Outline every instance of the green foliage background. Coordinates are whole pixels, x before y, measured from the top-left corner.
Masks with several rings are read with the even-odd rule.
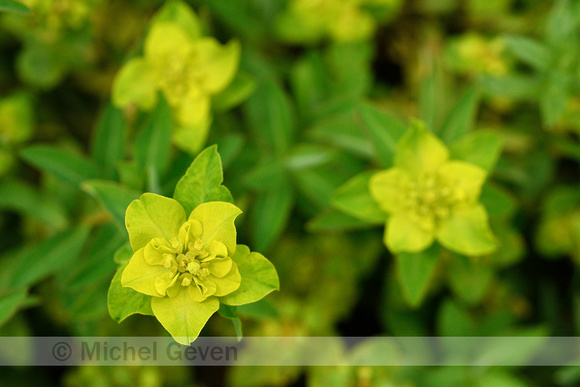
[[[384,0],[347,2],[274,0],[189,0],[204,34],[224,43],[237,39],[242,49],[239,70],[229,86],[211,98],[211,124],[205,147],[216,144],[223,164],[224,182],[243,213],[237,220],[238,241],[267,256],[277,268],[281,289],[257,303],[213,315],[201,335],[300,336],[577,336],[580,332],[580,2],[569,0]],[[112,105],[110,94],[118,72],[130,59],[140,56],[151,21],[165,2],[156,0],[0,0],[0,325],[0,336],[35,336],[62,335],[99,336],[130,335],[168,335],[153,317],[134,315],[119,324],[109,315],[106,296],[117,267],[128,259],[124,214],[129,203],[145,191],[170,196],[198,153],[174,141],[175,113],[161,95],[151,111]],[[392,167],[398,142],[414,119],[419,119],[449,147],[452,157],[478,165],[490,173],[480,197],[499,247],[493,254],[471,257],[459,255],[435,245],[419,253],[391,254],[382,242],[385,219],[368,193],[368,181],[374,172]],[[4,369],[1,384],[117,385],[195,385],[270,386],[274,385],[517,386],[574,386],[580,384],[580,368],[361,367],[357,369],[282,367],[212,369],[139,367],[86,367],[50,370]],[[532,348],[512,348],[515,357],[533,356]],[[362,355],[379,356],[381,348],[360,348]],[[181,18],[179,11],[163,18]],[[320,4],[320,15],[311,4]]]

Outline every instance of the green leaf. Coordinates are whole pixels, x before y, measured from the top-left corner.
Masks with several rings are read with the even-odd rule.
[[[125,145],[126,126],[122,111],[110,105],[105,108],[101,115],[93,138],[92,155],[103,171],[103,175],[107,178],[114,179],[116,175],[115,171],[118,162],[124,159],[126,143]]]
[[[568,89],[564,83],[565,81],[554,76],[551,80],[553,82],[546,86],[540,95],[540,106],[542,114],[542,119],[545,126],[550,127],[554,126],[560,119],[565,112],[566,104],[570,96]]]
[[[29,8],[23,4],[19,2],[12,0],[0,0],[0,11],[1,11],[26,14],[31,12]]]
[[[126,266],[126,263],[120,267],[119,267],[109,287],[107,299],[108,309],[111,317],[119,323],[132,314],[153,315],[153,312],[151,308],[151,297],[136,291],[131,288],[122,286],[121,281],[122,273]]]
[[[372,227],[372,225],[366,221],[345,214],[341,211],[332,209],[323,212],[310,219],[307,224],[307,230],[311,232],[333,232],[351,230],[362,229]]]
[[[223,181],[223,174],[220,156],[216,145],[204,149],[195,159],[184,175],[179,181],[175,188],[174,197],[184,208],[187,215],[200,204],[212,201],[223,201],[233,203],[233,199],[228,189],[221,184]]]
[[[291,70],[290,77],[293,93],[297,101],[297,104],[303,116],[312,115],[312,111],[326,99],[328,98],[328,71],[325,67],[320,54],[316,51],[312,51],[305,57],[301,60],[297,61]]]
[[[279,279],[274,265],[262,255],[256,252],[250,252],[250,249],[244,245],[238,245],[235,253],[232,258],[237,265],[241,276],[241,283],[239,288],[234,292],[220,298],[220,302],[230,305],[242,305],[258,301],[274,290],[279,290]]]
[[[422,252],[414,253],[401,253],[395,256],[396,262],[396,269],[397,279],[400,285],[404,299],[411,307],[416,308],[422,303],[427,294],[430,283],[435,274],[439,258],[440,247],[435,244]]]
[[[78,188],[86,180],[98,178],[99,174],[97,166],[91,161],[68,150],[58,148],[51,146],[39,145],[35,145],[24,149],[21,153],[24,159],[33,165],[42,170],[52,174],[66,182],[67,182]]]
[[[5,209],[14,210],[43,222],[55,229],[61,229],[67,225],[68,221],[65,209],[60,206],[58,202],[51,200],[47,200],[34,188],[23,182],[15,180],[4,179],[0,185],[0,209]]]
[[[419,102],[420,106],[420,119],[425,122],[427,128],[434,131],[440,127],[443,115],[447,110],[448,107],[446,103],[447,99],[444,77],[440,67],[435,67],[421,85],[421,89]]]
[[[387,168],[392,166],[394,156],[399,140],[406,131],[406,126],[394,117],[379,110],[370,104],[365,103],[360,106],[359,110],[376,150],[378,159],[383,167]]]
[[[470,86],[463,92],[447,117],[440,132],[440,138],[446,143],[450,143],[460,138],[469,132],[472,128],[476,117],[479,100],[479,94],[474,86]]]
[[[341,118],[326,119],[316,123],[307,133],[308,137],[314,140],[338,147],[357,156],[367,159],[370,159],[377,156],[376,146],[361,129],[361,124],[353,119],[347,119]]]
[[[20,252],[15,260],[15,265],[11,268],[12,272],[9,282],[9,286],[17,286],[19,287],[31,285],[48,275],[62,270],[66,270],[68,266],[74,264],[78,259],[89,235],[89,229],[86,227],[78,227],[63,231],[46,240],[34,246],[26,248]]]
[[[297,144],[290,151],[286,159],[286,165],[289,170],[301,170],[315,168],[330,163],[334,158],[336,152],[332,149],[322,146],[310,144]]]
[[[574,36],[576,24],[571,6],[570,0],[556,0],[552,9],[548,16],[546,24],[546,38],[552,45],[561,46],[572,40]]]
[[[130,188],[135,190],[142,191],[145,185],[145,181],[146,173],[136,160],[129,161],[120,161],[117,165],[117,169],[119,177],[120,182],[126,186]]]
[[[126,244],[118,248],[113,257],[114,261],[117,265],[122,265],[126,266],[133,254],[133,251],[129,243],[126,243]]]
[[[535,100],[541,91],[542,87],[541,82],[537,79],[529,76],[519,75],[508,75],[501,77],[496,77],[486,76],[481,79],[481,84],[484,91],[488,94],[505,98],[521,99],[526,101]]]
[[[444,336],[477,336],[477,322],[471,317],[467,311],[456,303],[449,299],[448,299],[443,302],[438,312],[437,321],[437,326],[438,334]]]
[[[238,342],[242,340],[243,336],[242,323],[237,313],[237,307],[224,304],[220,304],[218,312],[222,317],[229,319],[232,323],[234,327],[236,334]]]
[[[484,345],[477,349],[477,354],[474,360],[474,366],[483,365],[506,366],[513,364],[521,364],[526,362],[534,356],[541,348],[544,343],[549,339],[547,336],[548,333],[546,328],[541,327],[523,328],[519,328],[517,331],[505,332],[506,337],[493,337],[486,341]],[[519,339],[519,337],[524,338],[524,340]]]
[[[461,160],[478,166],[484,169],[488,172],[491,172],[495,166],[501,154],[503,142],[501,137],[496,133],[489,131],[476,131],[466,135],[453,142],[449,147],[450,151],[451,159]]]
[[[499,186],[487,182],[482,188],[481,194],[479,199],[486,209],[490,218],[500,218],[504,219],[513,216],[517,207],[516,199],[507,191]]]
[[[552,61],[552,55],[549,49],[539,42],[533,39],[522,36],[507,36],[503,39],[506,44],[507,48],[519,59],[525,63],[539,70],[547,70]]]
[[[351,216],[372,224],[380,224],[385,222],[387,218],[387,214],[383,211],[372,197],[369,191],[369,180],[376,172],[363,172],[350,180],[334,192],[331,201],[332,205],[336,208]]]
[[[290,217],[294,202],[294,192],[292,187],[285,181],[281,181],[272,188],[258,194],[253,204],[253,231],[253,246],[260,251],[266,251],[276,240],[285,229]]]
[[[22,305],[26,298],[28,292],[28,288],[23,288],[0,293],[0,327],[6,323],[17,311],[20,306]]]
[[[212,97],[212,107],[216,112],[220,112],[228,110],[239,105],[253,94],[257,88],[257,84],[253,77],[246,73],[242,72],[238,72],[230,84],[222,91]]]
[[[201,330],[209,319],[219,308],[219,302],[216,297],[211,297],[200,303],[195,301],[189,291],[193,287],[181,288],[176,297],[166,297],[160,298],[154,297],[151,302],[152,309],[155,316],[164,327],[173,337],[178,342],[187,346],[198,337]]]
[[[160,97],[156,108],[151,114],[145,124],[135,141],[135,157],[144,168],[153,170],[160,175],[164,173],[169,164],[172,127],[171,109],[164,98]]]
[[[253,96],[249,98],[244,105],[247,118],[256,140],[262,147],[279,155],[283,154],[291,146],[295,129],[292,108],[288,97],[282,89],[273,81],[264,81],[257,89]]]
[[[115,182],[100,180],[90,180],[82,184],[82,189],[95,198],[102,206],[106,210],[111,214],[118,227],[124,232],[125,228],[125,212],[132,201],[139,198],[140,194],[139,192],[129,189]]]
[[[463,256],[454,255],[450,266],[447,273],[450,287],[458,297],[468,304],[473,305],[478,304],[485,296],[493,280],[493,270],[487,265],[477,264],[468,258]]]

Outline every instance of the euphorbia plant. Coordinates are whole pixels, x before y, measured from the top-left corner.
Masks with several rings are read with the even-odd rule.
[[[251,252],[245,245],[236,245],[235,219],[242,211],[232,203],[229,191],[221,185],[222,177],[221,163],[215,147],[211,147],[200,154],[177,185],[173,199],[150,193],[143,194],[140,199],[133,201],[127,209],[125,221],[133,253],[130,259],[120,267],[109,292],[109,309],[112,316],[120,321],[132,313],[153,314],[179,343],[188,344],[195,340],[210,317],[220,308],[220,304],[235,306],[257,301],[272,291],[279,288],[278,276],[273,265],[259,253]]]
[[[487,175],[486,171],[482,168],[464,161],[450,160],[449,151],[445,145],[419,122],[415,122],[412,127],[399,142],[394,159],[394,167],[377,173],[369,181],[370,193],[381,209],[389,215],[385,231],[385,244],[393,253],[422,251],[428,247],[436,240],[449,249],[458,253],[468,255],[484,255],[493,252],[497,246],[489,227],[486,210],[478,201],[482,186]]]
[[[112,96],[114,104],[119,107],[135,105],[144,110],[151,110],[155,105],[160,91],[173,110],[173,117],[177,127],[173,137],[175,144],[188,152],[198,152],[205,142],[211,122],[212,97],[221,92],[231,83],[238,69],[240,54],[240,42],[234,41],[222,46],[215,38],[202,36],[202,27],[197,17],[185,3],[176,1],[169,3],[159,11],[148,32],[144,44],[143,55],[130,59],[122,68],[118,74],[113,85]]]

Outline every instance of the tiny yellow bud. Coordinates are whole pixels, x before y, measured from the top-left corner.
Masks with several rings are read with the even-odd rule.
[[[194,260],[187,265],[187,270],[191,273],[195,275],[199,272],[200,267],[200,263]]]
[[[194,248],[198,250],[201,250],[203,247],[203,241],[201,239],[197,239],[194,244]]]
[[[192,281],[191,278],[187,277],[185,277],[182,279],[181,286],[182,286],[186,287],[190,285]]]

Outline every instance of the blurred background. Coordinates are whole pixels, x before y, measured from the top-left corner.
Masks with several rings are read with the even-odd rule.
[[[577,336],[580,329],[580,174],[580,2],[559,0],[195,0],[184,3],[198,19],[201,34],[223,43],[239,41],[242,53],[231,85],[212,97],[205,146],[217,143],[224,167],[224,182],[244,212],[237,223],[238,241],[267,256],[279,271],[281,289],[257,303],[237,309],[246,336]],[[167,336],[154,317],[134,315],[119,324],[108,312],[107,293],[117,265],[114,253],[128,243],[122,220],[127,203],[144,191],[169,196],[198,151],[186,148],[169,130],[153,130],[148,122],[155,113],[134,104],[116,106],[111,103],[112,88],[124,64],[140,55],[152,20],[162,17],[183,18],[176,3],[153,0],[21,0],[0,2],[0,336]],[[387,168],[383,143],[391,127],[406,126],[411,118],[421,119],[436,133],[453,119],[469,123],[473,130],[493,134],[503,145],[481,196],[501,247],[492,255],[470,258],[447,252],[416,271],[393,257],[382,243],[384,223],[364,221],[341,210],[335,191],[357,174]],[[580,386],[580,367],[273,367],[187,368],[183,367],[2,368],[1,385],[128,386],[495,386]],[[232,321],[215,314],[201,333],[206,336],[236,336]],[[32,346],[0,354],[7,359],[34,356]],[[534,348],[510,348],[516,357],[534,356]],[[368,347],[368,356],[379,356],[380,349]]]

